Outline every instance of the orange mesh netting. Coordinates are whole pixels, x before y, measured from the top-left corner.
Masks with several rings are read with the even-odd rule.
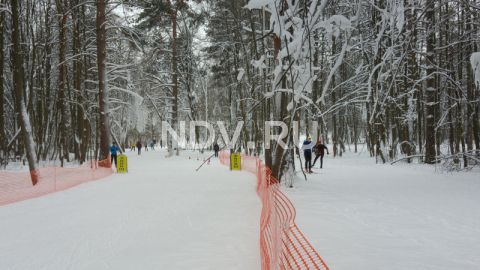
[[[262,208],[260,224],[260,246],[262,270],[295,269],[306,269],[327,270],[329,269],[323,260],[296,225],[295,220],[296,211],[292,203],[280,189],[279,182],[272,176],[269,168],[259,159],[251,156],[242,155],[241,162],[242,169],[257,175],[257,192],[262,202]],[[224,151],[220,153],[220,160],[222,164],[229,165],[230,161],[230,154]]]
[[[103,178],[112,174],[110,159],[106,159],[98,162],[92,161],[85,163],[79,167],[72,168],[58,167],[52,167],[42,168],[32,173],[37,176],[38,180],[37,185],[32,185],[31,173],[27,171],[18,172],[8,171],[0,171],[0,206],[11,203],[37,197],[51,193],[64,190],[83,183]]]

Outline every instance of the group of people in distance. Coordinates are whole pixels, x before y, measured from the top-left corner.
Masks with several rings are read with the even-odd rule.
[[[320,168],[323,169],[323,159],[326,151],[329,156],[329,151],[326,145],[319,140],[315,143],[313,143],[311,138],[309,135],[304,142],[301,148],[303,150],[305,161],[305,171],[308,173],[313,173],[312,169],[315,165],[318,159],[320,159]],[[213,148],[215,157],[218,157],[218,153],[220,149],[219,145],[216,142]],[[315,152],[315,158],[312,165],[312,156]]]
[[[326,151],[327,155],[329,155],[329,151],[326,145],[325,145],[319,140],[315,143],[313,143],[309,135],[305,141],[304,141],[301,149],[303,150],[305,161],[305,171],[308,173],[313,173],[312,169],[315,165],[318,159],[320,159],[320,168],[323,168],[323,159]],[[110,147],[111,159],[111,163],[117,165],[117,152],[123,153],[115,141]],[[141,141],[137,141],[137,143],[131,146],[131,150],[135,152],[135,147],[138,151],[138,155],[142,154],[141,153],[142,145]],[[213,148],[215,157],[218,157],[218,153],[220,149],[219,145],[216,142]],[[153,151],[156,143],[153,139],[150,146]],[[315,158],[312,165],[312,156],[315,152]],[[146,142],[144,146],[146,151],[148,151],[148,147]]]
[[[304,141],[301,149],[302,149],[304,153],[305,163],[305,171],[308,173],[313,173],[312,168],[315,164],[318,159],[320,158],[320,168],[323,168],[323,158],[325,154],[325,150],[328,156],[329,152],[327,146],[322,143],[321,140],[318,140],[317,143],[313,143],[310,136],[309,135],[305,141]],[[312,154],[315,153],[315,158],[312,166]]]
[[[111,164],[115,164],[115,167],[117,167],[117,160],[118,152],[122,153],[121,149],[118,145],[117,142],[114,141],[110,147]],[[133,151],[138,150],[138,155],[141,155],[141,151],[144,145],[146,151],[148,151],[148,146],[146,142],[143,146],[140,140],[136,142],[136,144],[131,145],[130,148]],[[151,141],[150,146],[151,150],[154,150],[154,148],[156,144],[156,140],[155,139]]]
[[[148,145],[145,141],[144,145],[140,140],[135,143],[137,144],[132,144],[131,146],[131,150],[133,151],[137,150],[138,151],[138,155],[141,155],[141,151],[143,146],[145,149],[145,151],[148,151]],[[151,150],[153,150],[155,149],[156,141],[154,138],[150,143],[149,145],[150,145]]]

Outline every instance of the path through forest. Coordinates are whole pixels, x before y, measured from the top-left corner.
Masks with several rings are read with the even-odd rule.
[[[197,160],[198,153],[183,152],[181,157],[165,158],[165,151],[148,151],[139,156],[129,152],[129,173],[124,175],[116,174],[106,179],[84,184],[66,191],[0,207],[0,229],[1,233],[0,250],[0,269],[144,269],[260,269],[260,255],[258,242],[259,220],[261,203],[255,193],[256,181],[254,176],[246,172],[230,172],[228,168],[215,161],[195,172],[201,161]]]

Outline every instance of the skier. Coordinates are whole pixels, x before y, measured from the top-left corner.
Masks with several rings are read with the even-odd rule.
[[[216,142],[213,147],[215,153],[215,157],[218,157],[219,147],[219,146]]]
[[[305,171],[308,173],[313,173],[312,168],[312,149],[314,146],[310,136],[309,135],[305,141],[304,141],[301,149],[304,151],[305,165]]]
[[[145,151],[148,151],[148,143],[145,141],[144,145],[145,149]]]
[[[320,167],[322,170],[323,166],[323,158],[325,153],[325,149],[327,151],[327,155],[329,155],[329,151],[327,147],[324,144],[323,145],[319,139],[314,147],[315,154],[316,156],[312,166],[313,168],[318,158],[320,158]]]
[[[137,141],[136,146],[136,147],[138,150],[138,155],[142,155],[141,154],[142,145],[140,141]]]
[[[116,169],[117,167],[117,152],[118,152],[122,153],[116,142],[114,141],[111,146],[110,149],[111,157],[111,161],[112,165],[114,162]]]

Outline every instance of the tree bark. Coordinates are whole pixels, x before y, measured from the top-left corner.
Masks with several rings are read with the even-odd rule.
[[[436,102],[435,97],[436,93],[435,82],[435,76],[433,75],[435,58],[434,46],[435,42],[435,33],[433,24],[435,13],[434,14],[435,1],[431,0],[427,0],[426,3],[425,25],[427,26],[426,55],[426,63],[427,67],[426,72],[427,76],[429,76],[426,82],[426,86],[425,97],[426,101],[425,106],[426,117],[425,122],[425,162],[429,164],[434,164],[436,159],[435,142],[435,104]]]
[[[98,78],[99,96],[99,115],[100,127],[99,125],[100,133],[99,160],[109,159],[110,132],[109,121],[108,94],[106,75],[106,0],[97,0],[96,27],[97,55]]]
[[[12,40],[13,46],[12,55],[13,77],[13,85],[15,93],[16,108],[20,121],[22,131],[26,154],[29,166],[32,184],[36,185],[38,181],[38,169],[35,156],[35,144],[33,140],[32,130],[29,115],[28,115],[24,97],[24,80],[23,57],[23,52],[21,51],[20,36],[20,25],[19,4],[17,0],[11,0],[12,20]]]
[[[66,75],[67,69],[66,59],[67,29],[67,22],[68,16],[66,12],[67,7],[66,1],[56,0],[57,13],[59,14],[58,20],[59,30],[59,77],[58,88],[57,111],[59,119],[58,134],[58,145],[61,147],[58,149],[62,166],[64,159],[68,161],[69,160],[68,153],[69,153],[67,136],[67,127],[66,94],[66,89],[67,79]]]
[[[5,82],[4,73],[4,16],[5,12],[0,12],[0,161],[6,158],[6,137],[5,133],[4,110],[4,102],[5,104],[4,95],[4,80]],[[0,3],[4,4],[3,0]]]
[[[172,24],[172,77],[173,89],[172,93],[173,95],[172,118],[173,129],[178,133],[179,132],[179,128],[178,99],[178,74],[177,51],[177,15],[178,9],[183,3],[183,1],[179,1],[176,6],[172,5],[171,1],[169,0],[171,24]],[[176,155],[179,156],[179,147],[178,142],[171,145],[176,147]]]

